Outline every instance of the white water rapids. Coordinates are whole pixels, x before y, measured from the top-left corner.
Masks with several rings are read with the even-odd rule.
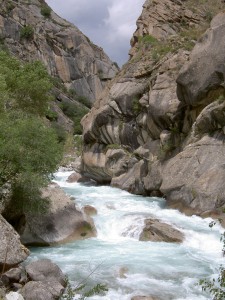
[[[60,266],[63,272],[67,273],[71,281],[76,285],[83,279],[89,276],[92,271],[97,268],[86,281],[92,286],[100,282],[106,284],[109,290],[104,296],[94,296],[87,299],[94,300],[129,300],[136,295],[146,295],[156,296],[163,300],[202,300],[211,299],[210,295],[202,292],[201,287],[197,285],[199,279],[214,276],[218,273],[219,266],[224,263],[221,251],[222,245],[220,241],[220,236],[223,230],[219,225],[209,228],[210,219],[202,219],[196,216],[188,217],[175,210],[165,208],[165,200],[160,198],[145,197],[133,195],[121,190],[105,186],[89,186],[76,183],[67,183],[66,179],[72,172],[57,172],[56,181],[69,195],[74,196],[77,207],[81,208],[85,205],[94,206],[98,212],[94,219],[97,230],[97,237],[52,247],[38,248],[31,248],[31,259],[42,258],[49,258]],[[174,226],[185,234],[185,241],[181,244],[158,242],[142,242],[137,240],[146,217],[154,217]],[[121,269],[125,274],[121,277]]]

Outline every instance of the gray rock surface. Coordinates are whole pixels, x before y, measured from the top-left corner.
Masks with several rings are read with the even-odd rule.
[[[48,245],[65,242],[77,239],[81,239],[95,236],[96,232],[92,219],[76,209],[74,202],[69,198],[57,184],[52,184],[43,191],[43,196],[49,198],[50,202],[49,210],[46,213],[28,214],[27,213],[24,226],[21,226],[19,230],[21,235],[21,239],[25,244]]]
[[[16,266],[27,258],[29,254],[29,250],[21,244],[19,235],[16,232],[10,224],[0,215],[0,238],[1,242],[0,247],[0,269],[5,271],[11,267]]]
[[[180,243],[184,240],[184,235],[178,230],[174,228],[170,225],[162,222],[157,219],[146,219],[145,221],[145,225],[139,237],[139,240],[142,241],[164,242],[175,243]]]
[[[31,281],[27,283],[26,283],[21,292],[25,300],[54,300],[59,299],[60,296],[63,292],[63,287],[59,284],[51,282],[50,283],[46,282],[38,281]]]
[[[6,276],[10,282],[19,282],[21,278],[22,274],[22,268],[18,267],[19,268],[12,268],[8,271],[3,274],[2,276]]]
[[[196,2],[196,8],[188,1],[166,0],[148,0],[144,3],[142,13],[137,22],[137,29],[131,41],[130,59],[114,79],[109,83],[88,114],[82,119],[84,144],[83,162],[81,170],[88,177],[93,178],[99,182],[105,182],[133,193],[165,197],[169,206],[179,209],[188,214],[202,214],[211,212],[224,217],[225,198],[223,186],[224,174],[225,106],[224,86],[225,62],[224,54],[225,36],[224,32],[225,20],[224,5],[220,0],[204,3]],[[207,11],[213,14],[221,12],[212,19],[211,24],[207,18]],[[106,150],[113,145],[117,147],[117,151],[111,155]],[[126,156],[122,157],[122,150],[126,150]],[[201,37],[207,26],[209,29]]]
[[[223,88],[225,74],[224,51],[225,37],[224,33],[225,27],[225,13],[221,12],[212,22],[210,27],[197,43],[190,56],[189,63],[184,66],[177,79],[177,92],[179,100],[189,105],[196,106],[202,103],[206,104],[216,99],[219,95],[223,95],[224,87]]]
[[[101,48],[95,45],[75,26],[59,17],[53,10],[48,18],[41,14],[41,7],[48,5],[42,0],[32,0],[28,2],[20,0],[10,10],[7,5],[7,1],[1,1],[0,24],[0,33],[11,53],[24,60],[41,60],[46,66],[49,72],[52,76],[59,77],[67,88],[74,89],[78,95],[82,95],[88,98],[92,102],[101,92],[107,80],[113,78],[118,70],[116,66],[108,57]],[[32,38],[22,38],[21,31],[25,26],[31,26],[34,31]]]
[[[64,288],[66,285],[66,280],[65,276],[57,265],[50,260],[48,259],[40,259],[40,260],[32,262],[25,267],[27,274],[32,281],[51,282],[57,282],[61,284]]]
[[[162,176],[163,180],[160,188],[161,192],[165,195],[169,205],[180,208],[180,209],[185,211],[185,208],[191,208],[196,214],[222,207],[225,205],[225,189],[223,183],[225,179],[225,166],[223,162],[225,152],[225,148],[224,144],[225,138],[224,134],[216,132],[213,136],[205,135],[198,141],[185,147],[183,151],[167,162],[164,166]]]

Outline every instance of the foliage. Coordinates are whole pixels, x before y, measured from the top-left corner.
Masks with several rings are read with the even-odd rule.
[[[78,96],[77,95],[76,100],[84,105],[89,108],[91,108],[91,104],[89,100],[84,96]]]
[[[20,31],[20,37],[21,39],[25,39],[29,40],[33,39],[34,31],[33,27],[31,25],[27,25],[23,27],[22,27]]]
[[[110,149],[120,149],[121,147],[121,145],[117,144],[108,144],[106,147],[106,151]]]
[[[61,298],[61,300],[65,299],[66,300],[74,300],[72,299],[76,296],[75,295],[81,292],[86,288],[86,284],[79,284],[77,287],[73,288],[72,287],[67,277],[67,283],[66,292]],[[94,287],[88,290],[83,292],[83,293],[79,298],[78,300],[84,300],[88,297],[94,296],[95,295],[99,295],[104,293],[108,291],[108,289],[106,285],[104,284],[96,284]]]
[[[51,99],[49,92],[52,86],[47,72],[42,63],[38,61],[29,63],[22,65],[19,61],[14,58],[10,57],[6,52],[0,51],[0,67],[1,65],[0,78],[1,86],[4,90],[4,96],[1,100],[1,104],[5,107],[10,110],[18,110],[35,115],[37,114],[43,116],[44,116],[48,107],[49,102]]]
[[[9,1],[6,5],[6,9],[8,13],[12,11],[15,7],[15,4],[11,1]]]
[[[151,35],[146,35],[142,36],[139,36],[139,40],[138,38],[139,43],[145,44],[149,44],[154,45],[158,44],[159,41],[153,36]]]
[[[113,65],[116,65],[114,66],[118,69],[120,69],[120,68],[117,62],[115,61],[114,60]]]
[[[84,115],[88,113],[88,109],[84,107],[74,104],[76,103],[70,102],[63,102],[62,105],[62,109],[65,115],[66,115],[71,119],[73,120],[74,124],[74,134],[82,134],[82,128],[80,124],[80,122]]]
[[[52,110],[49,108],[46,113],[46,118],[51,121],[57,121],[58,117],[58,116],[57,112]]]
[[[45,5],[41,7],[41,13],[44,17],[49,18],[51,15],[51,8],[47,5]]]
[[[134,97],[132,100],[132,109],[133,111],[136,115],[140,113],[142,108],[141,103],[140,105],[138,97]]]
[[[36,210],[46,207],[47,203],[41,200],[41,194],[40,189],[47,184],[61,159],[62,155],[62,146],[58,143],[55,131],[47,126],[41,117],[45,116],[47,107],[50,100],[49,93],[51,86],[47,72],[40,62],[22,64],[14,58],[3,52],[0,52],[0,129],[0,186],[7,182],[11,183],[13,195],[12,199],[15,203],[15,209],[20,209],[26,211],[32,208]]]
[[[59,124],[55,121],[54,120],[51,124],[51,126],[54,130],[56,134],[58,142],[64,144],[66,140],[67,134],[64,128]]]
[[[206,279],[202,279],[199,281],[199,285],[201,286],[203,291],[208,291],[213,298],[211,299],[214,300],[224,300],[225,298],[225,268],[224,266],[220,266],[218,278],[214,278],[211,280]],[[224,231],[220,239],[222,243],[222,254],[225,255],[225,231]],[[216,223],[215,220],[208,225],[212,228]]]

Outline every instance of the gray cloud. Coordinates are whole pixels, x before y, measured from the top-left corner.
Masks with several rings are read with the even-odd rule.
[[[144,0],[66,0],[45,0],[57,14],[74,24],[97,45],[102,47],[112,60],[117,62],[120,66],[128,60],[128,53],[130,46],[130,40],[136,28],[136,20],[141,13]]]

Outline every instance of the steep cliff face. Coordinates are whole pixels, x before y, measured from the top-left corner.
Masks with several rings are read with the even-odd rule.
[[[225,149],[223,145],[224,135],[224,54],[224,38],[225,14],[221,13],[210,22],[213,16],[223,9],[224,4],[220,0],[212,2],[207,0],[199,2],[188,0],[184,1],[176,0],[147,0],[144,5],[142,14],[137,22],[137,29],[131,41],[130,60],[106,88],[94,105],[91,111],[83,120],[84,136],[83,173],[88,176],[100,182],[107,182],[134,193],[152,195],[164,195],[171,206],[190,212],[201,213],[218,208],[223,209],[225,202],[225,189],[222,183],[224,179],[223,157]]]
[[[51,75],[55,77],[59,77],[67,88],[75,90],[77,94],[87,97],[92,102],[98,97],[105,85],[106,81],[114,77],[118,69],[110,60],[104,52],[102,48],[96,46],[75,26],[56,15],[47,5],[44,0],[1,0],[0,3],[1,8],[0,13],[0,37],[12,54],[24,60],[42,60]]]

